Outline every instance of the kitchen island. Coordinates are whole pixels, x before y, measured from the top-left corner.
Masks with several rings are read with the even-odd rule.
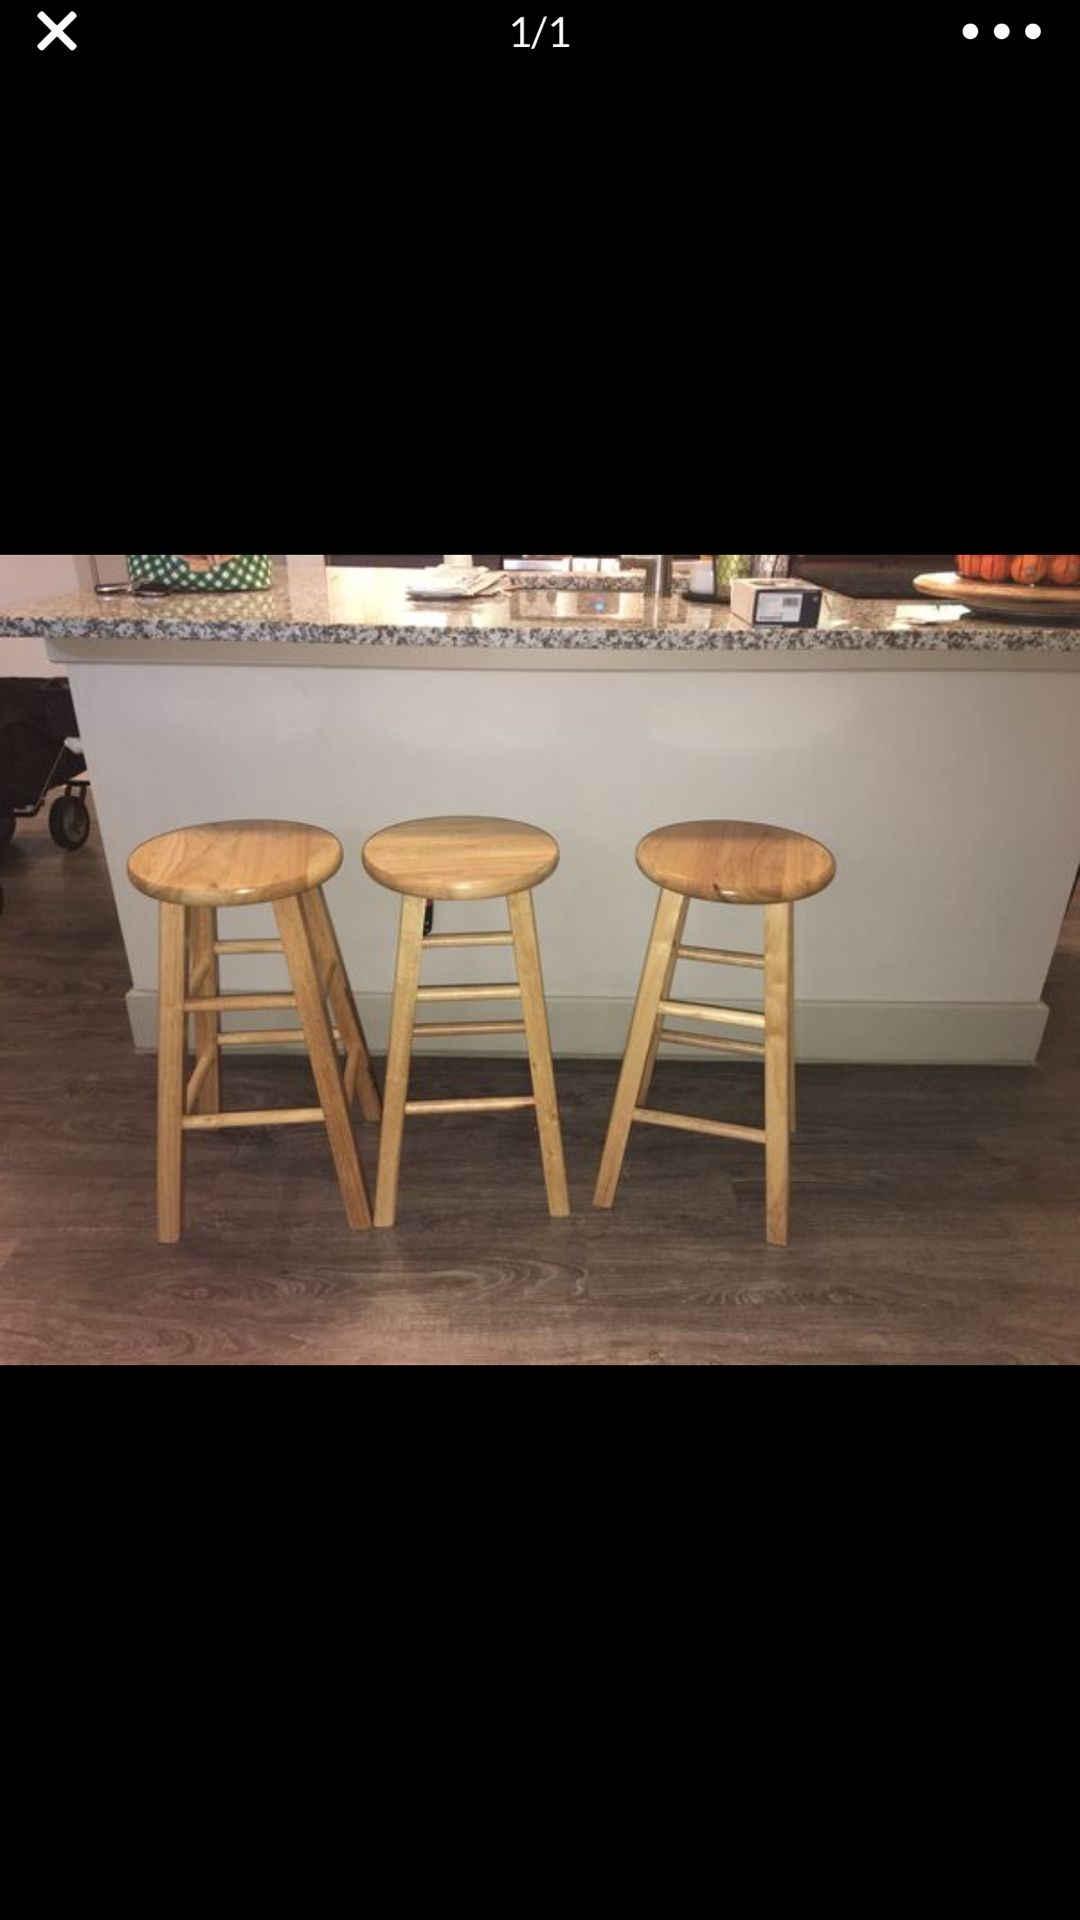
[[[623,1045],[655,895],[633,863],[636,841],[656,825],[687,818],[743,817],[787,825],[825,841],[838,855],[838,881],[799,914],[799,1056],[819,1060],[1027,1064],[1036,1061],[1048,1014],[1041,996],[1080,856],[1080,629],[983,620],[929,601],[859,602],[828,594],[818,629],[748,628],[725,608],[644,597],[633,574],[608,581],[518,575],[513,592],[462,605],[410,605],[400,574],[346,569],[278,577],[271,593],[107,602],[82,592],[4,615],[5,632],[44,636],[52,659],[71,679],[131,970],[130,1017],[137,1046],[154,1045],[156,1008],[155,911],[126,881],[126,855],[142,839],[209,818],[293,817],[331,828],[347,847],[346,867],[327,892],[373,1046],[386,1038],[397,903],[365,879],[358,854],[368,834],[396,820],[437,813],[504,813],[547,827],[562,842],[562,866],[537,898],[556,1053],[618,1056]],[[759,945],[760,917],[751,911],[694,905],[687,940],[730,947]],[[497,925],[499,905],[439,908],[439,930]],[[229,988],[276,985],[274,963],[257,956],[231,962]],[[270,929],[259,909],[230,918],[229,935],[258,937]],[[453,978],[461,957],[432,955],[429,979]],[[714,996],[738,1007],[740,981],[719,972]],[[477,978],[498,980],[499,956],[479,953]]]

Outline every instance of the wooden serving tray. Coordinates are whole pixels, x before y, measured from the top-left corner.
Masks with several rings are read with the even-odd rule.
[[[1080,587],[1060,587],[1043,583],[1035,586],[986,582],[966,579],[954,573],[922,574],[913,581],[916,590],[940,602],[957,601],[973,610],[1001,613],[1024,619],[1074,619],[1080,625]]]

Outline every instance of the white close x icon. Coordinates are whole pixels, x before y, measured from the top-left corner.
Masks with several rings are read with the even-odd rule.
[[[43,50],[58,38],[70,50],[76,50],[76,44],[64,31],[77,17],[76,12],[70,11],[58,25],[45,13],[39,10],[37,17],[50,31],[38,44],[38,50]]]

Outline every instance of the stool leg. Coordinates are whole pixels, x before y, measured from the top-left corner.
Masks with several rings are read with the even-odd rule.
[[[548,1019],[532,895],[528,891],[508,897],[510,924],[513,935],[540,1141],[550,1216],[562,1219],[570,1214],[570,1207],[551,1050]]]
[[[613,1207],[635,1109],[659,1015],[659,1010],[685,910],[684,895],[663,889],[660,895],[611,1118],[594,1199],[596,1208]]]
[[[426,903],[419,897],[403,896],[387,1065],[374,1221],[377,1228],[390,1228],[395,1224],[401,1154],[422,953],[423,931]]]
[[[382,1109],[369,1051],[333,923],[322,888],[317,888],[303,896],[303,906],[317,960],[325,970],[332,965],[328,995],[337,1026],[346,1043],[345,1092],[349,1102],[358,1094],[363,1119],[378,1123]]]
[[[339,1063],[301,903],[297,896],[275,902],[275,915],[311,1063],[349,1225],[357,1229],[371,1226],[371,1213]]]
[[[183,1211],[183,1119],[186,1037],[186,1020],[183,1009],[186,971],[186,910],[182,905],[162,902],[159,909],[159,965],[157,1167],[158,1238],[162,1244],[175,1244],[181,1239]]]
[[[664,1016],[658,1013],[654,1023],[654,1031],[637,1104],[642,1107],[646,1106],[654,1075],[660,1043],[660,1037]],[[674,944],[661,995],[661,999],[668,999],[671,994],[678,962],[678,950],[682,943],[690,901],[687,897],[683,902],[683,906],[676,931]]]
[[[189,929],[189,964],[188,989],[190,997],[218,997],[220,993],[219,968],[214,946],[217,936],[217,913],[208,906],[188,909]],[[219,1038],[220,1016],[215,1012],[194,1015],[196,1061],[203,1074],[190,1110],[198,1113],[215,1114],[221,1111]]]
[[[793,940],[793,905],[786,903],[765,907],[765,1098],[767,1240],[770,1245],[787,1246],[789,1236],[791,1099],[791,983]]]
[[[792,908],[792,924],[789,979],[789,1024],[790,1046],[790,1131],[793,1136],[797,1129],[796,1080],[796,1000],[795,979],[796,975],[794,931],[794,908]]]

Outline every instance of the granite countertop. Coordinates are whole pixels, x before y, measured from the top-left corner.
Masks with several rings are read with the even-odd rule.
[[[1023,623],[973,614],[914,595],[905,600],[857,600],[826,592],[819,628],[750,627],[724,606],[690,603],[679,591],[668,600],[646,598],[633,574],[598,580],[564,574],[508,576],[508,590],[481,600],[459,603],[411,603],[406,596],[407,575],[389,570],[337,569],[297,580],[280,568],[269,593],[171,596],[167,601],[106,598],[84,591],[0,613],[0,632],[65,641],[180,641],[350,646],[367,649],[465,649],[603,652],[1027,652],[1080,653],[1080,625]]]

